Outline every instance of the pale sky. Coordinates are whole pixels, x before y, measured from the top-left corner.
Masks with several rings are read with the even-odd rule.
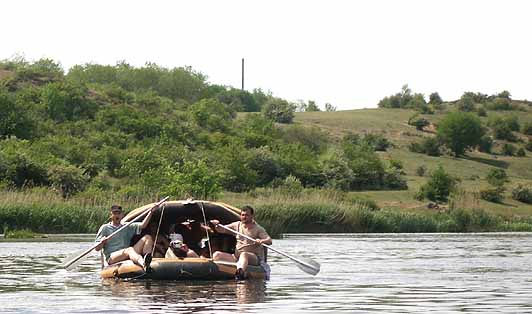
[[[92,63],[113,65],[122,59],[134,66],[143,66],[147,61],[170,68],[188,65],[208,76],[211,83],[241,87],[241,59],[246,58],[245,88],[250,91],[255,88],[272,91],[274,95],[290,100],[315,100],[322,109],[327,101],[341,110],[376,107],[381,98],[400,91],[402,84],[408,84],[413,91],[427,95],[437,90],[444,100],[458,99],[465,90],[490,94],[509,89],[514,99],[532,99],[532,14],[530,1],[446,0],[438,1],[424,0],[296,1],[284,0],[252,1],[140,1],[84,0],[72,1],[9,0],[0,2],[0,60],[23,54],[29,61],[45,57],[59,61],[65,70],[76,64]]]

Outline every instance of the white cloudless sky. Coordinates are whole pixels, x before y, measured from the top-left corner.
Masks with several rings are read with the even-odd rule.
[[[465,90],[490,94],[509,89],[514,99],[532,99],[532,20],[531,16],[532,2],[512,0],[501,1],[479,0],[356,0],[298,1],[294,0],[242,1],[140,1],[86,0],[70,1],[9,0],[0,2],[0,60],[22,55],[33,61],[45,57],[60,62],[65,70],[76,64],[92,63],[113,65],[121,59],[134,66],[142,66],[149,61],[168,68],[188,66],[207,75],[211,83],[241,87],[241,59],[245,58],[245,89],[261,88],[288,100],[315,100],[322,109],[327,101],[341,110],[376,107],[379,99],[400,91],[402,84],[408,84],[413,91],[427,95],[437,90],[444,100],[458,99]]]

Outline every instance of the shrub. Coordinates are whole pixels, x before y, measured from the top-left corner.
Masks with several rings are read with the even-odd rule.
[[[518,184],[518,186],[512,189],[512,198],[515,200],[529,204],[532,204],[532,187],[529,187]]]
[[[512,110],[511,100],[506,98],[497,97],[485,105],[491,110]]]
[[[478,148],[480,152],[491,153],[491,152],[493,145],[493,140],[490,136],[486,135],[485,135],[481,137],[480,142],[478,146]]]
[[[532,121],[528,121],[523,124],[521,132],[524,134],[528,135],[532,135]]]
[[[441,144],[438,138],[434,137],[427,137],[420,142],[418,143],[411,143],[409,146],[409,150],[413,152],[426,154],[430,156],[440,156],[441,154]]]
[[[514,145],[507,143],[505,143],[502,147],[502,149],[501,153],[506,156],[514,156],[516,152],[516,148]]]
[[[483,107],[479,107],[477,110],[477,114],[482,117],[486,117],[487,115],[487,110]]]
[[[276,187],[275,187],[281,194],[295,197],[299,195],[300,195],[303,190],[303,186],[301,182],[297,177],[290,175],[283,179],[285,180],[280,181]]]
[[[516,155],[518,157],[526,157],[526,153],[524,148],[521,147],[517,149]]]
[[[426,184],[422,185],[416,197],[416,198],[421,200],[426,198],[432,201],[439,202],[447,202],[448,198],[450,194],[454,189],[456,185],[456,179],[446,173],[442,166],[439,166],[431,175],[430,179]]]
[[[221,190],[220,177],[219,172],[212,171],[204,160],[200,160],[198,161],[186,161],[177,169],[170,169],[168,174],[171,178],[171,183],[167,186],[163,188],[164,192],[175,197],[193,197],[199,199],[215,199]]]
[[[390,167],[385,168],[385,170],[383,178],[383,182],[385,186],[391,189],[401,190],[405,190],[408,189],[407,181],[406,180],[403,176],[404,172],[400,169],[397,168],[392,165],[388,166]]]
[[[458,102],[457,105],[457,109],[460,111],[466,112],[470,112],[475,111],[475,103],[473,98],[468,95],[464,94]]]
[[[272,98],[266,102],[262,109],[262,113],[263,113],[265,117],[279,123],[290,123],[293,121],[295,109],[295,106],[289,103],[285,100],[276,98]]]
[[[530,140],[525,144],[525,149],[532,152],[532,140],[528,139]]]
[[[488,172],[486,176],[486,179],[488,182],[490,184],[497,187],[502,187],[505,183],[509,181],[505,170],[503,169],[497,168],[493,168],[488,171]]]
[[[63,198],[67,198],[75,194],[84,190],[87,185],[89,180],[88,176],[84,174],[83,170],[74,166],[68,165],[56,165],[49,168],[48,173],[49,179],[53,187],[58,190],[61,194]]]
[[[381,134],[368,133],[363,136],[362,141],[366,142],[367,143],[374,148],[375,151],[386,151],[391,145],[392,147],[392,143]]]
[[[427,171],[427,170],[426,166],[422,165],[416,168],[416,173],[417,175],[422,177],[423,176],[424,176]]]
[[[452,112],[447,115],[440,123],[437,130],[438,134],[442,141],[454,154],[457,157],[464,154],[466,150],[479,144],[480,138],[484,135],[484,131],[481,125],[480,119],[477,116],[470,113]]]
[[[351,183],[354,179],[354,173],[349,167],[347,160],[339,153],[334,153],[330,157],[323,161],[322,168],[323,175],[325,179],[325,187],[339,190],[346,191],[350,189]]]
[[[409,118],[408,123],[410,125],[415,126],[417,130],[423,130],[424,127],[430,125],[430,122],[424,118],[421,118],[416,114]]]
[[[429,104],[432,104],[439,105],[443,103],[443,101],[439,94],[436,92],[434,92],[429,95]]]
[[[480,192],[480,197],[484,200],[491,202],[498,203],[502,202],[504,189],[500,187],[495,188],[482,190]]]

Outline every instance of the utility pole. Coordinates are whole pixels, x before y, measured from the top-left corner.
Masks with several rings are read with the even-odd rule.
[[[242,58],[242,91],[244,91],[244,58]]]

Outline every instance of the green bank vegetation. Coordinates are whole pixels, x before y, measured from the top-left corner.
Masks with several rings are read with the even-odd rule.
[[[0,61],[0,222],[10,230],[26,229],[38,232],[93,232],[106,218],[109,204],[118,202],[131,209],[168,194],[177,199],[189,197],[220,200],[236,205],[253,204],[258,208],[260,221],[277,235],[283,232],[401,232],[527,230],[532,213],[531,102],[512,100],[507,90],[495,95],[467,92],[457,101],[445,102],[435,91],[426,103],[424,95],[414,93],[405,85],[399,94],[386,97],[378,104],[380,108],[339,112],[329,103],[323,112],[313,101],[291,103],[259,89],[250,92],[209,83],[207,76],[188,67],[168,69],[149,63],[139,69],[122,62],[114,66],[88,64],[75,66],[66,72],[54,61],[45,59],[32,62],[20,58]],[[496,168],[503,171],[504,180],[494,181],[487,175]]]

